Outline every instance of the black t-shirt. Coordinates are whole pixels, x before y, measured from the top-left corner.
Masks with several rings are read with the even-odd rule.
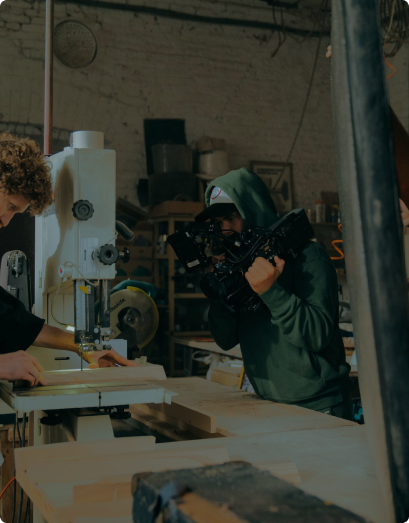
[[[0,287],[0,354],[4,354],[28,349],[36,339],[42,328],[45,321],[29,312],[27,312],[22,302]]]

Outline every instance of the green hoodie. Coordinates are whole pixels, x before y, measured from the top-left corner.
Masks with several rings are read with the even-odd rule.
[[[211,302],[209,314],[209,326],[217,344],[226,351],[240,343],[246,373],[256,392],[262,398],[282,403],[293,404],[316,410],[327,408],[341,402],[345,393],[350,390],[349,367],[345,359],[345,352],[338,324],[339,311],[336,270],[324,248],[310,240],[299,253],[295,260],[286,264],[283,272],[270,289],[260,295],[264,305],[260,306],[256,312],[233,313],[217,300]],[[233,201],[247,226],[270,226],[278,220],[276,208],[267,188],[260,178],[246,169],[242,168],[215,179],[206,191],[206,203],[210,206],[210,194],[214,186],[220,187]]]

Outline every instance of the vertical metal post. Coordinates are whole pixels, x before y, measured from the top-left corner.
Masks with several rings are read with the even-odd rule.
[[[106,279],[100,280],[100,321],[102,329],[110,329],[110,287],[111,281]],[[102,332],[101,335],[102,338]]]
[[[54,0],[46,0],[46,17],[45,40],[45,84],[44,115],[44,155],[52,155],[52,138],[53,116],[53,40],[54,18]]]
[[[386,86],[379,23],[378,2],[374,0],[332,0],[332,84],[335,145],[345,247],[347,275],[359,369],[359,379],[369,446],[375,462],[378,480],[383,491],[387,513],[382,520],[394,523],[406,521],[409,515],[409,461],[407,399],[409,395],[409,312],[402,244],[402,225],[399,214],[397,175]]]

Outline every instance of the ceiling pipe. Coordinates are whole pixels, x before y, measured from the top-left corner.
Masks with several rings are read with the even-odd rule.
[[[130,12],[136,15],[146,15],[189,22],[208,24],[251,28],[270,31],[283,31],[303,37],[309,37],[314,38],[324,36],[330,36],[329,30],[323,31],[312,31],[308,29],[301,29],[285,25],[271,23],[267,21],[262,21],[230,18],[226,17],[213,17],[181,12],[168,9],[164,9],[142,5],[133,5],[125,2],[104,0],[57,0],[59,3],[80,5],[92,8]]]
[[[44,155],[48,156],[52,154],[52,139],[53,117],[53,40],[54,18],[54,0],[46,0],[46,16],[45,39],[45,68],[44,113]]]

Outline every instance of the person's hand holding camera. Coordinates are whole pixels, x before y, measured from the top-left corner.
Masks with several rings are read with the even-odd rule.
[[[274,258],[275,266],[264,258],[258,256],[246,273],[245,277],[253,290],[256,294],[261,294],[268,291],[284,270],[285,261],[276,256]]]

